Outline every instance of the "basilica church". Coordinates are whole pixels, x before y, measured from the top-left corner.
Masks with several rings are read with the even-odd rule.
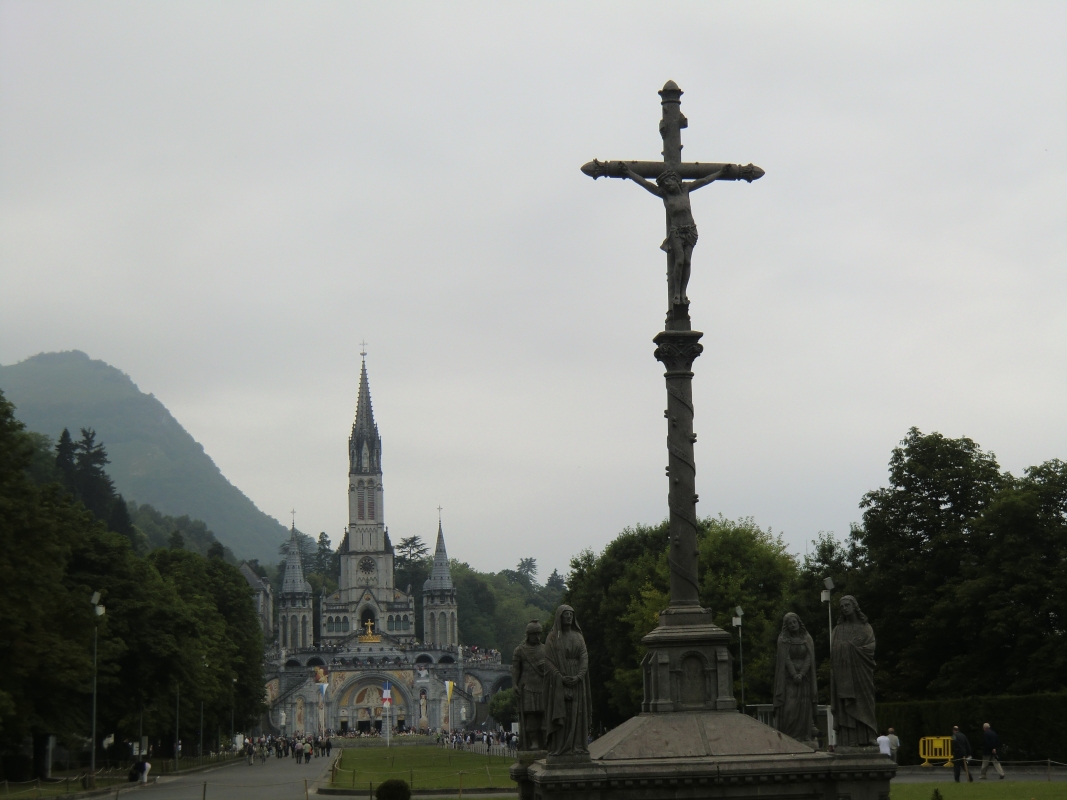
[[[431,574],[422,587],[421,609],[417,609],[412,587],[395,586],[393,547],[385,521],[382,444],[373,412],[364,353],[354,421],[348,441],[348,525],[337,552],[340,560],[338,590],[317,598],[320,612],[315,620],[313,591],[305,578],[295,527],[291,536],[277,608],[274,645],[268,655],[267,697],[270,726],[278,731],[381,730],[383,725],[431,730],[463,727],[486,719],[488,696],[511,685],[507,667],[480,657],[476,663],[469,663],[459,637],[459,612],[440,520]],[[422,612],[424,641],[417,641],[415,619]],[[391,688],[391,703],[385,703],[385,687]],[[446,681],[454,684],[450,703]]]

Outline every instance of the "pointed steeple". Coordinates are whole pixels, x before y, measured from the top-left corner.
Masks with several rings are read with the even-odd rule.
[[[353,426],[353,431],[359,431],[363,433],[378,433],[375,425],[369,387],[365,358],[362,359],[360,380],[358,392],[356,416]]]
[[[305,580],[297,535],[294,522],[291,534],[286,562],[282,588],[283,594],[300,594],[312,592],[310,584]]]
[[[449,563],[443,533],[442,524],[439,519],[439,527],[434,558],[434,563],[429,577],[424,585],[424,591],[451,590],[453,586],[450,574]]]
[[[361,474],[381,474],[381,439],[374,418],[365,358],[366,352],[361,350],[362,362],[355,417],[349,441],[350,457],[350,473]]]

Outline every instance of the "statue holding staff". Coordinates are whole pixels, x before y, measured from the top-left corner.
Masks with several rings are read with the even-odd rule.
[[[542,626],[536,619],[527,624],[525,641],[516,648],[513,655],[511,672],[514,688],[517,694],[517,704],[520,728],[520,750],[544,750],[544,696],[546,669],[546,648],[540,641]]]

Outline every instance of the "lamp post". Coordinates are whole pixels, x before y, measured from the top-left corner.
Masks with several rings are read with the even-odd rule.
[[[236,751],[235,742],[234,712],[235,700],[235,686],[238,678],[232,678],[231,691],[231,745]],[[283,724],[283,735],[284,733],[284,722]]]
[[[827,743],[830,748],[836,745],[836,737],[833,724],[832,699],[833,693],[832,638],[832,605],[831,601],[833,590],[835,586],[832,577],[825,577],[824,582],[825,589],[821,593],[821,602],[827,603],[828,617],[828,640],[830,647],[830,689],[828,693],[827,720]]]
[[[178,771],[179,767],[180,743],[180,681],[176,685],[176,707],[175,736],[174,749],[175,771]]]
[[[95,787],[96,743],[97,681],[97,651],[99,619],[105,614],[105,607],[99,603],[102,595],[97,590],[91,597],[91,603],[94,609],[93,667],[92,690],[91,752],[90,765],[90,776],[89,780],[90,786]]]
[[[742,607],[738,606],[735,609],[736,615],[733,619],[733,626],[737,628],[739,637],[739,646],[740,668],[742,702],[741,707],[742,713],[745,713],[745,690],[743,660],[743,646],[742,625],[743,611]]]

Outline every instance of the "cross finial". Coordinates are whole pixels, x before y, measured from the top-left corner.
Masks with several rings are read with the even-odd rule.
[[[440,524],[442,520],[441,513],[443,509],[440,505],[437,508],[437,509],[439,513],[439,524]]]
[[[361,348],[360,355],[364,359],[367,354],[366,351],[366,347],[367,343],[365,341],[361,341],[360,344]]]
[[[295,508],[290,511],[292,518],[292,528],[295,532],[295,513],[296,515]]]

